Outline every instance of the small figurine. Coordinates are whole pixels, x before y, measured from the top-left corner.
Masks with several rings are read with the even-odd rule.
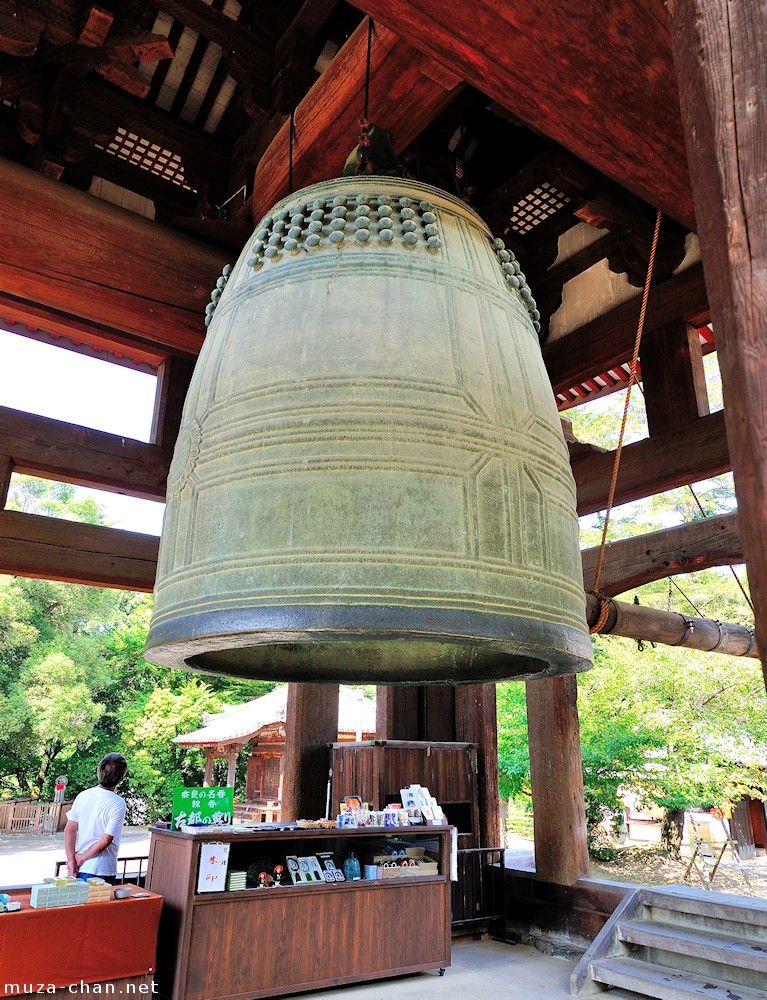
[[[258,888],[262,888],[266,886],[266,877],[267,879],[266,873],[262,871],[259,875],[259,881]]]
[[[281,882],[281,878],[283,874],[284,868],[280,865],[276,865],[274,868],[274,886],[280,886]]]

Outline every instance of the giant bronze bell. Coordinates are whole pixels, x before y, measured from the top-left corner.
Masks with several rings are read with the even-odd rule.
[[[224,284],[190,388],[171,469],[147,658],[152,662],[238,676],[298,681],[467,682],[551,676],[584,670],[592,660],[586,627],[574,484],[558,416],[536,337],[538,315],[519,266],[468,205],[441,191],[407,179],[366,176],[335,179],[304,189],[281,201],[261,224]]]

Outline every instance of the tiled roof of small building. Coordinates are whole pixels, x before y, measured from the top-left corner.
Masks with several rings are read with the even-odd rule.
[[[266,695],[245,703],[225,707],[221,713],[204,715],[203,726],[193,732],[176,736],[172,742],[185,746],[219,745],[236,742],[240,743],[256,737],[261,730],[277,723],[284,723],[286,718],[288,685],[280,685]],[[339,734],[355,734],[361,730],[363,736],[373,736],[375,732],[375,699],[361,698],[357,691],[342,685],[339,689]]]

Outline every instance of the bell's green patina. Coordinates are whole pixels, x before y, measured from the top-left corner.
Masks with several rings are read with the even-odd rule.
[[[468,206],[450,195],[410,180],[369,176],[331,180],[305,189],[280,202],[262,222],[234,268],[221,277],[208,310],[209,331],[189,392],[171,470],[147,658],[154,662],[240,676],[304,681],[465,682],[569,674],[590,666],[591,646],[585,623],[574,484],[559,420],[537,342],[538,312],[517,262]]]

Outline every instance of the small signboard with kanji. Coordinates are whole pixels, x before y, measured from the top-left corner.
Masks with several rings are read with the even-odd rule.
[[[201,847],[199,872],[197,888],[197,893],[222,891],[226,890],[226,879],[230,846],[228,843],[203,843]]]
[[[232,787],[204,787],[200,788],[175,788],[173,792],[172,829],[178,830],[185,826],[214,826],[231,825],[233,819],[234,801],[234,791]]]

